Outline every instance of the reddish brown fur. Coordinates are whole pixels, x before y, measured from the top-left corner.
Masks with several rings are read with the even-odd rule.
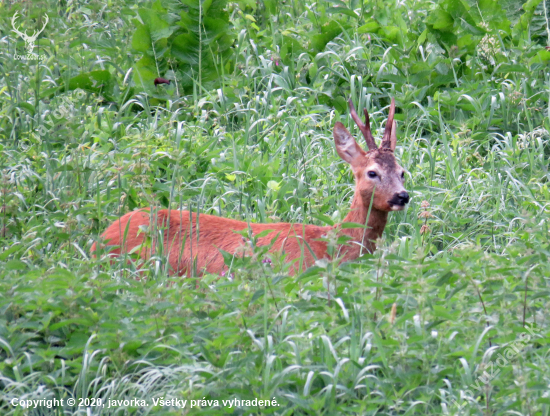
[[[244,248],[243,237],[232,230],[245,230],[249,225],[245,222],[203,214],[199,214],[199,226],[197,231],[195,212],[190,222],[190,211],[160,210],[155,213],[148,208],[126,214],[106,229],[101,238],[110,246],[118,246],[109,252],[114,256],[134,250],[144,242],[147,232],[138,232],[143,225],[149,227],[151,222],[164,231],[163,247],[174,273],[180,275],[189,274],[193,258],[198,272],[219,273],[224,269],[224,261],[219,248],[233,254]],[[381,236],[386,225],[388,212],[402,209],[404,205],[391,203],[397,193],[405,191],[402,184],[402,169],[396,162],[393,153],[395,142],[393,138],[390,148],[375,148],[367,152],[361,149],[350,134],[341,123],[336,123],[334,130],[335,143],[338,154],[351,165],[356,181],[355,192],[350,211],[343,222],[365,224],[372,198],[372,205],[366,231],[363,227],[343,230],[336,226],[339,235],[347,234],[352,240],[340,249],[341,262],[356,259],[362,250],[371,252],[375,250],[375,240]],[[303,259],[302,268],[314,265],[314,257],[310,252],[309,247],[318,259],[327,257],[327,243],[320,240],[334,227],[284,223],[268,224],[249,224],[254,236],[265,230],[274,230],[258,240],[258,245],[268,245],[274,237],[279,236],[270,251],[286,253],[286,262],[293,262],[292,273],[298,271],[299,260]],[[147,259],[157,242],[153,241],[148,249],[141,249],[139,253],[143,259]],[[373,179],[367,175],[374,171],[378,176]],[[126,242],[122,240],[129,222]],[[90,252],[95,253],[97,247],[94,242]],[[304,240],[308,242],[309,248],[304,244]]]

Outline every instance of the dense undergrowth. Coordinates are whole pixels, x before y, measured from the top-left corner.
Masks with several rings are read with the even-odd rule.
[[[0,410],[3,415],[287,414],[434,415],[546,415],[550,414],[549,299],[550,295],[549,226],[550,89],[547,4],[539,1],[411,2],[250,2],[130,2],[74,1],[0,4],[0,242]],[[368,107],[376,133],[385,122],[391,96],[398,102],[398,159],[406,171],[406,186],[413,198],[405,212],[392,214],[378,251],[346,265],[324,262],[298,276],[289,277],[280,256],[261,263],[262,250],[234,265],[233,277],[212,275],[189,279],[171,277],[162,252],[146,263],[114,263],[90,257],[89,248],[109,222],[137,207],[179,208],[256,222],[300,222],[320,224],[342,221],[353,195],[353,175],[333,150],[332,127],[339,120],[358,134],[345,105],[350,96],[358,108]],[[25,46],[9,21],[17,10],[22,17],[16,22],[30,33],[47,13],[50,21],[35,46],[41,62],[13,59]],[[126,403],[25,409],[11,400],[54,399],[147,400],[147,404]],[[225,406],[221,400],[254,400],[275,400],[276,406]],[[189,400],[184,410],[152,401],[161,398]],[[170,84],[153,85],[156,76],[173,80]]]

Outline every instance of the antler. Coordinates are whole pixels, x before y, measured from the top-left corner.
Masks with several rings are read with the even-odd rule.
[[[46,18],[42,28],[39,30],[34,31],[33,35],[31,36],[27,35],[26,31],[24,32],[19,31],[15,26],[15,21],[17,20],[18,16],[18,12],[16,12],[13,16],[11,20],[13,31],[23,38],[26,42],[34,42],[40,33],[44,30],[46,26],[49,21],[49,16],[45,13]]]
[[[26,33],[23,33],[16,29],[15,26],[15,22],[18,16],[18,12],[16,11],[11,20],[12,26],[13,27],[13,31],[18,34],[18,35],[22,37],[26,37],[27,36]]]
[[[366,108],[364,109],[365,121],[364,125],[357,114],[351,98],[348,100],[350,108],[350,113],[353,119],[359,128],[365,138],[369,150],[373,150],[377,148],[375,141],[370,129],[370,122],[368,112]]]
[[[392,132],[394,125],[395,103],[394,97],[393,99],[392,97],[389,113],[387,122],[385,128],[385,130],[380,148],[388,148],[393,149],[396,145],[392,146],[392,141],[394,141],[394,136],[393,138]],[[395,139],[396,142],[396,136]]]
[[[397,129],[396,125],[396,121],[394,120],[393,122],[391,136],[390,144],[390,148],[395,151],[397,139],[397,132],[396,134]]]
[[[39,31],[35,31],[32,36],[31,38],[34,40],[36,40],[36,39],[40,33],[44,30],[46,26],[49,21],[49,18],[47,14],[45,14],[46,18],[42,28]]]

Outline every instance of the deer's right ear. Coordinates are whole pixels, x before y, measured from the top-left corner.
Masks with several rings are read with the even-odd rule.
[[[366,153],[356,142],[354,138],[344,126],[341,122],[336,122],[334,127],[333,134],[335,142],[335,145],[337,152],[342,159],[352,165],[358,163],[360,157],[365,155]]]

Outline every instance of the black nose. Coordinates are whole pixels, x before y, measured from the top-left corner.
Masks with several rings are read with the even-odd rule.
[[[403,205],[408,203],[410,199],[409,194],[405,191],[399,192],[401,193],[396,194],[396,199],[400,200]]]

